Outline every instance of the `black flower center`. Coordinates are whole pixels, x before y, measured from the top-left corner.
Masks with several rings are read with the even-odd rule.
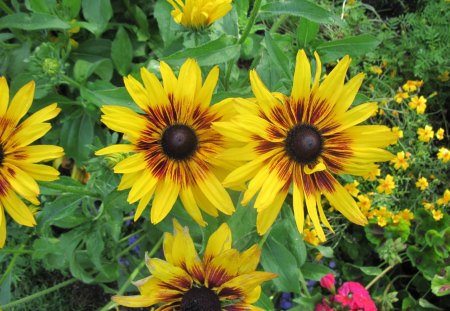
[[[194,130],[185,125],[177,124],[169,127],[163,132],[161,143],[164,153],[170,158],[178,160],[183,160],[188,158],[192,156],[195,152],[197,150],[198,140]]]
[[[181,307],[180,311],[221,311],[221,304],[219,298],[216,293],[209,289],[205,287],[193,287],[183,295],[181,302]]]
[[[0,142],[0,166],[2,166],[4,158],[4,153],[3,146]]]
[[[290,129],[287,135],[285,142],[285,148],[286,152],[290,158],[297,162],[301,164],[310,164],[314,162],[318,157],[321,153],[323,148],[323,139],[320,133],[317,128],[312,125],[308,124],[299,124],[294,127]]]

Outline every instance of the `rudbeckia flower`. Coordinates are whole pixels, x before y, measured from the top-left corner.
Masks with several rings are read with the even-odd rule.
[[[303,232],[306,201],[306,212],[310,217],[321,241],[325,241],[325,235],[320,222],[332,230],[324,213],[321,201],[321,194],[325,195],[331,205],[353,223],[363,225],[368,222],[351,196],[333,175],[346,174],[363,176],[376,168],[375,161],[388,161],[394,156],[382,148],[396,141],[395,137],[386,126],[376,125],[357,125],[371,116],[378,109],[375,103],[361,104],[349,110],[363,79],[363,74],[359,74],[344,84],[345,76],[351,60],[348,56],[344,57],[320,84],[321,66],[319,57],[315,53],[316,63],[315,77],[311,87],[311,70],[309,62],[304,51],[300,50],[297,55],[296,65],[291,96],[270,92],[253,69],[250,73],[250,79],[253,92],[256,98],[252,100],[236,99],[236,108],[240,111],[239,115],[228,122],[216,122],[213,126],[224,135],[247,144],[242,148],[235,151],[235,159],[244,154],[252,160],[231,172],[224,181],[224,186],[234,186],[250,180],[242,201],[245,205],[260,191],[253,206],[258,210],[257,223],[258,234],[264,234],[274,222],[292,185],[294,215],[299,232]]]
[[[210,236],[202,259],[199,258],[187,228],[183,228],[178,222],[174,221],[174,234],[165,233],[163,248],[166,260],[155,258],[146,258],[146,265],[152,275],[134,283],[140,291],[140,295],[130,296],[115,296],[111,299],[120,305],[130,307],[156,307],[158,311],[178,310],[183,311],[193,310],[202,311],[215,311],[264,310],[252,305],[259,299],[261,291],[260,284],[277,276],[269,272],[255,271],[262,251],[256,244],[241,253],[231,247],[232,239],[231,232],[227,224],[223,224]]]
[[[130,143],[113,145],[97,151],[95,155],[104,155],[114,153],[129,153],[127,157],[114,166],[114,172],[124,174],[118,187],[119,190],[131,188],[127,199],[130,204],[140,201],[133,219],[138,219],[152,198],[151,222],[157,224],[167,216],[179,196],[186,210],[202,227],[206,224],[199,209],[213,216],[217,216],[219,211],[229,215],[234,211],[234,205],[229,195],[221,183],[222,178],[233,168],[236,161],[223,161],[219,154],[229,145],[229,141],[209,126],[212,122],[223,120],[229,114],[234,114],[226,100],[210,107],[210,102],[218,77],[219,70],[216,66],[209,73],[203,85],[200,68],[195,60],[189,59],[181,67],[178,79],[166,63],[160,62],[160,69],[163,81],[163,86],[156,76],[142,67],[141,72],[143,85],[131,76],[124,78],[125,87],[137,105],[142,109],[143,113],[138,113],[126,107],[112,106],[102,106],[102,122],[112,130],[123,133]]]
[[[59,172],[52,167],[35,163],[54,159],[63,156],[63,149],[57,146],[47,145],[29,145],[46,134],[51,128],[51,124],[45,122],[57,116],[60,111],[56,104],[52,104],[34,113],[22,122],[20,122],[30,108],[34,96],[35,84],[33,80],[21,88],[9,103],[9,88],[5,78],[0,76],[0,248],[4,246],[6,238],[6,222],[4,210],[19,224],[30,227],[35,226],[36,222],[32,210],[22,201],[20,197],[30,202],[34,205],[39,205],[38,197],[40,190],[36,181],[52,181],[58,178]]]
[[[194,29],[202,29],[212,24],[212,23],[226,15],[232,8],[231,4],[232,0],[167,0],[174,8],[171,13],[176,23],[180,24],[186,27]]]

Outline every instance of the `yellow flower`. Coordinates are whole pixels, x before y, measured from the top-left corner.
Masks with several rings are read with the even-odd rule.
[[[310,244],[314,246],[316,246],[320,244],[320,241],[318,237],[317,236],[316,230],[312,229],[309,229],[305,228],[303,232],[303,240]]]
[[[426,178],[424,177],[420,177],[422,178],[418,178],[420,179],[415,183],[416,187],[423,191],[424,190],[428,187],[428,182]]]
[[[363,175],[363,178],[366,180],[372,181],[376,180],[379,175],[380,177],[381,171],[378,165],[377,165],[370,171]]]
[[[423,81],[413,80],[409,80],[401,87],[407,92],[413,92],[417,90],[417,88],[422,86],[423,85]]]
[[[436,203],[439,205],[445,205],[449,203],[450,199],[450,190],[448,189],[446,189],[442,197],[437,200]]]
[[[376,73],[374,74],[381,75],[383,71],[379,66],[378,66],[372,65],[374,66],[372,66],[369,68],[371,72]]]
[[[406,99],[410,96],[409,95],[407,92],[404,92],[398,91],[394,97],[394,100],[398,103],[400,103],[404,100],[402,99]]]
[[[356,197],[358,196],[359,190],[358,191],[357,187],[359,184],[359,182],[355,180],[351,183],[349,183],[344,186],[344,187],[352,196]]]
[[[367,216],[368,212],[370,209],[372,201],[368,196],[364,195],[358,195],[358,200],[357,204],[360,208],[363,214]]]
[[[397,217],[398,216],[409,224],[410,224],[410,221],[414,219],[414,215],[410,210],[406,208],[407,209],[402,210],[401,212],[397,213]]]
[[[425,128],[420,128],[417,130],[418,138],[420,141],[429,143],[428,142],[433,138],[434,135],[434,132],[431,126],[427,125],[426,124]]]
[[[49,145],[29,145],[43,136],[51,129],[51,124],[45,121],[53,119],[59,114],[60,110],[55,103],[39,110],[20,122],[32,105],[35,88],[34,80],[20,88],[10,102],[9,86],[5,78],[0,76],[0,249],[4,246],[6,238],[6,221],[4,210],[9,214],[14,221],[24,226],[33,227],[36,223],[33,213],[21,199],[25,199],[34,205],[40,205],[38,198],[40,191],[37,181],[52,181],[58,179],[59,172],[51,166],[36,163],[51,160],[63,156],[63,149],[57,146]]]
[[[387,221],[385,217],[380,217],[380,215],[377,219],[377,222],[378,226],[383,227],[385,227],[387,225]]]
[[[389,173],[384,179],[379,179],[379,186],[376,188],[379,193],[383,193],[390,194],[392,193],[393,189],[395,189],[395,184],[393,176],[392,177]]]
[[[444,136],[445,132],[443,128],[439,128],[436,132],[436,134],[435,135],[438,140],[443,140],[444,138]]]
[[[450,72],[447,70],[446,69],[443,73],[439,74],[437,78],[442,82],[445,82],[449,80],[449,76]],[[450,0],[448,0],[446,1],[450,1]]]
[[[171,14],[175,21],[177,23],[189,28],[196,29],[201,29],[211,25],[211,24],[224,16],[232,9],[231,0],[167,0],[173,7]]]
[[[416,109],[417,113],[419,114],[423,114],[425,111],[427,106],[426,104],[427,100],[422,96],[418,97],[419,96],[414,96],[409,103],[409,107],[412,109]]]
[[[391,164],[394,164],[394,168],[398,171],[401,167],[404,171],[405,170],[409,167],[409,164],[407,160],[409,159],[409,153],[406,154],[406,156],[404,151],[400,151],[402,152],[398,152],[395,158],[390,161]]]
[[[392,133],[395,135],[396,139],[397,140],[401,138],[403,138],[404,134],[402,130],[398,127],[394,127],[392,128],[391,129]]]
[[[422,205],[423,205],[425,209],[430,211],[434,209],[435,205],[433,203],[427,202],[423,202]]]
[[[174,234],[165,233],[163,247],[166,260],[146,257],[145,262],[152,276],[137,281],[133,284],[138,287],[140,294],[133,296],[113,296],[112,300],[120,305],[128,307],[155,307],[159,310],[260,310],[252,304],[258,300],[261,292],[261,283],[276,277],[274,273],[255,271],[261,255],[261,249],[256,244],[241,253],[235,249],[231,248],[232,240],[231,231],[226,223],[222,224],[209,238],[202,261],[199,257],[187,227],[182,227],[178,222],[174,221]]]
[[[449,149],[448,149],[444,147],[440,147],[438,151],[437,158],[443,162],[443,163],[447,163],[450,159],[450,153]]]
[[[115,165],[114,172],[124,174],[118,188],[120,190],[131,188],[127,199],[130,204],[140,201],[133,219],[138,220],[150,200],[154,197],[151,207],[151,222],[155,224],[163,220],[171,210],[178,197],[191,217],[202,226],[206,225],[200,209],[214,217],[218,216],[218,210],[228,215],[234,212],[234,205],[228,193],[218,178],[234,167],[231,163],[236,163],[236,158],[231,161],[223,160],[219,154],[224,150],[231,146],[221,134],[210,128],[211,122],[224,120],[227,114],[234,115],[226,101],[210,106],[211,99],[218,77],[219,71],[217,67],[212,68],[203,85],[200,68],[195,60],[189,59],[181,67],[178,79],[166,63],[161,62],[160,67],[163,83],[162,85],[155,75],[142,68],[141,75],[144,85],[135,80],[131,75],[124,78],[125,86],[135,102],[144,113],[137,113],[128,108],[119,106],[102,106],[102,122],[111,129],[126,134],[130,143],[113,145],[97,151],[96,155],[104,155],[114,153],[129,153],[126,158]]]
[[[361,176],[376,168],[374,161],[388,161],[394,156],[383,148],[396,140],[387,126],[375,125],[356,125],[367,119],[377,108],[376,104],[361,104],[349,110],[363,79],[363,74],[359,74],[344,84],[345,76],[351,61],[348,56],[344,57],[320,85],[321,67],[319,56],[315,52],[316,64],[315,77],[311,88],[311,66],[303,49],[297,55],[292,91],[290,97],[280,93],[272,93],[268,90],[254,70],[250,72],[251,87],[257,99],[251,100],[239,99],[239,115],[230,122],[216,122],[214,126],[218,131],[232,139],[246,143],[245,148],[238,148],[234,154],[234,159],[246,154],[250,161],[229,174],[224,181],[225,186],[236,186],[250,180],[241,203],[246,204],[260,191],[253,206],[258,210],[257,223],[258,234],[264,234],[274,222],[292,185],[293,193],[293,208],[298,231],[303,232],[305,210],[310,217],[320,240],[324,242],[325,236],[321,223],[331,229],[321,204],[321,193],[325,196],[333,207],[354,223],[364,225],[367,221],[351,196],[335,178],[336,174],[349,174]]]
[[[438,221],[442,219],[444,215],[443,214],[441,210],[435,210],[434,208],[431,212],[433,217],[435,221]]]

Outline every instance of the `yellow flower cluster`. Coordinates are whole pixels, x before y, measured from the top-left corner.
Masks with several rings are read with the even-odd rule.
[[[376,189],[379,193],[383,193],[390,194],[392,193],[393,189],[395,189],[395,183],[393,175],[387,174],[385,178],[381,178],[378,180],[379,184]]]
[[[320,244],[320,240],[317,232],[314,228],[312,224],[311,220],[308,215],[305,221],[305,227],[303,231],[303,240],[308,243],[314,246],[316,246]]]
[[[398,103],[400,103],[404,100],[402,99],[407,99],[409,96],[408,92],[403,92],[400,90],[399,90],[394,97],[394,100]]]
[[[419,88],[423,86],[423,80],[409,80],[404,84],[403,84],[402,88],[407,92],[413,92],[417,90]]]
[[[435,204],[424,201],[422,204],[426,210],[430,212],[432,216],[435,221],[438,221],[442,219],[444,215],[443,215],[442,211],[435,208]],[[450,194],[449,195],[450,197]]]
[[[450,189],[446,189],[444,192],[443,196],[436,201],[437,204],[440,205],[447,205],[450,201]]]
[[[377,209],[372,210],[369,212],[367,217],[370,219],[376,219],[377,223],[380,227],[384,227],[389,224],[393,224],[395,225],[399,224],[401,220],[402,220],[409,225],[414,218],[414,214],[408,209],[404,209],[399,212],[393,212],[388,210],[386,206],[382,206]]]
[[[395,158],[390,161],[391,164],[393,164],[395,169],[398,170],[400,169],[405,170],[409,167],[409,165],[408,161],[411,155],[409,152],[408,152],[400,151],[402,152],[398,152]]]

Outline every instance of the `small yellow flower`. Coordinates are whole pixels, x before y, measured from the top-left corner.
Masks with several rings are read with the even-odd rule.
[[[385,217],[378,217],[377,222],[377,224],[381,227],[385,227],[387,225],[387,221]]]
[[[444,215],[443,215],[442,211],[433,209],[431,212],[435,221],[438,221],[442,219]]]
[[[446,189],[442,197],[437,200],[436,203],[439,205],[445,205],[449,203],[450,199],[450,190],[448,189]]]
[[[427,189],[428,186],[428,182],[426,178],[424,177],[420,177],[422,178],[418,178],[420,179],[415,183],[416,187],[423,191],[423,190]]]
[[[392,176],[389,174],[388,173],[384,179],[379,179],[379,186],[376,188],[379,193],[383,193],[390,194],[392,193],[393,189],[395,189],[395,184],[393,176]]]
[[[447,70],[444,71],[444,72],[439,75],[438,75],[437,79],[441,81],[441,82],[445,82],[449,80],[450,78],[449,76],[450,72]]]
[[[358,197],[357,197],[359,201],[357,203],[358,206],[361,210],[364,215],[367,216],[368,213],[371,206],[372,201],[368,196],[364,195],[358,195]]]
[[[444,136],[445,132],[443,128],[439,128],[436,132],[436,134],[435,135],[438,140],[443,140],[444,138]]]
[[[408,92],[413,92],[417,90],[417,88],[421,87],[423,85],[423,81],[421,79],[420,81],[416,80],[409,80],[402,86],[403,90],[404,90]]]
[[[315,229],[304,229],[303,234],[303,239],[308,243],[314,246],[316,246],[320,244],[320,241],[318,237]]]
[[[344,187],[352,196],[357,197],[359,193],[359,189],[358,191],[357,187],[359,184],[359,182],[355,180],[351,183],[349,183],[344,186]]]
[[[428,142],[433,138],[434,135],[434,132],[431,126],[427,125],[426,124],[425,128],[420,128],[417,130],[418,138],[420,141],[429,143]]]
[[[434,209],[435,205],[434,203],[427,202],[423,202],[422,204],[426,210],[430,211]]]
[[[407,99],[409,96],[408,92],[402,92],[401,90],[399,91],[398,91],[394,97],[394,100],[398,103],[400,103],[404,100],[402,99]]]
[[[379,168],[379,166],[376,166],[376,167],[367,173],[368,174],[363,175],[363,178],[366,180],[372,181],[376,180],[379,175],[380,177],[381,171]]]
[[[174,8],[171,13],[176,23],[192,29],[201,29],[209,26],[214,22],[226,15],[232,8],[231,4],[232,0],[167,0]]]
[[[409,153],[404,154],[406,153],[403,151],[399,152],[398,152],[395,158],[390,161],[391,164],[394,164],[394,168],[397,170],[401,169],[406,170],[409,166],[409,164],[407,160],[409,159]]]
[[[398,216],[409,224],[411,220],[415,219],[414,218],[414,214],[407,208],[401,211],[402,212],[397,213],[397,217]]]
[[[401,138],[403,138],[404,134],[402,130],[398,127],[395,127],[391,128],[392,133],[395,135],[397,140]]]
[[[377,75],[381,75],[383,71],[381,68],[381,67],[374,65],[369,68],[371,72],[375,73]]]
[[[448,149],[444,147],[440,147],[437,156],[437,158],[440,160],[444,163],[447,163],[450,159],[450,153],[449,149]]]
[[[411,109],[416,109],[416,110],[418,114],[422,114],[424,113],[427,106],[426,104],[427,100],[423,96],[417,97],[419,96],[414,96],[408,104]]]
[[[356,2],[356,0],[347,0],[347,5],[350,6],[354,5]]]

